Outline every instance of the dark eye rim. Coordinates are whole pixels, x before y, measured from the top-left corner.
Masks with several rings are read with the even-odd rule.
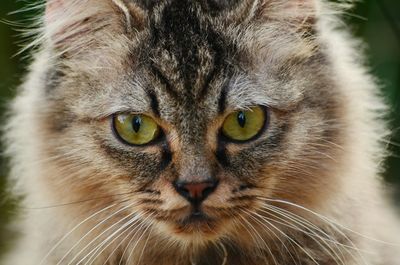
[[[268,107],[266,106],[260,105],[256,105],[250,108],[259,107],[263,110],[265,119],[262,127],[256,135],[251,138],[247,140],[236,140],[231,138],[227,136],[223,133],[223,128],[221,127],[218,134],[218,140],[224,143],[242,144],[246,144],[254,141],[261,137],[266,131],[269,125],[270,121],[270,111]]]
[[[161,143],[165,141],[165,134],[163,129],[157,124],[159,128],[159,134],[156,138],[145,144],[140,145],[131,143],[122,138],[122,137],[118,132],[116,128],[115,121],[118,115],[124,114],[133,115],[132,113],[116,113],[111,116],[110,122],[111,124],[111,129],[114,136],[118,141],[125,145],[132,147],[142,147],[140,148],[146,147],[153,146]],[[135,115],[145,115],[146,114],[142,114],[139,113]]]

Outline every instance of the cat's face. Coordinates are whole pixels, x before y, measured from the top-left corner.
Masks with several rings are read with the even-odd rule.
[[[117,201],[125,214],[133,214],[163,236],[190,242],[201,242],[223,237],[244,238],[241,226],[248,224],[259,225],[248,213],[266,214],[264,206],[267,199],[286,199],[307,206],[317,204],[333,191],[336,183],[331,174],[339,163],[332,158],[339,150],[342,126],[340,118],[341,106],[337,100],[338,92],[329,76],[329,61],[323,54],[323,43],[318,43],[314,14],[305,1],[265,1],[265,3],[238,1],[234,3],[180,0],[156,3],[126,4],[121,10],[120,1],[103,1],[95,6],[88,4],[66,6],[60,0],[49,5],[47,21],[54,51],[63,51],[55,66],[48,70],[44,104],[40,111],[45,139],[43,143],[46,156],[55,157],[47,161],[49,185],[57,194],[72,201],[99,198],[78,206],[89,212]],[[62,6],[72,13],[56,26],[57,19],[50,15]],[[292,8],[298,11],[295,16],[289,15]]]

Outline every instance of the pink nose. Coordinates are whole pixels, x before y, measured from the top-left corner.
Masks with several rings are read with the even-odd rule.
[[[204,182],[200,182],[196,183],[190,182],[177,182],[174,184],[175,188],[179,194],[185,198],[190,202],[195,204],[199,204],[200,203],[204,200],[214,191],[217,186],[218,182],[216,181],[208,181]]]

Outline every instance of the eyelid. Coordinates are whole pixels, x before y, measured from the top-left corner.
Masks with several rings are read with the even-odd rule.
[[[147,116],[157,121],[159,120],[159,118],[155,116],[153,112],[143,111],[145,112],[140,111],[130,110],[121,110],[123,111],[119,111],[112,113],[106,117],[108,118],[112,118],[119,115],[142,115]]]
[[[227,108],[224,112],[223,116],[228,116],[233,113],[243,111],[251,111],[252,108],[259,107],[266,109],[272,109],[269,105],[265,104],[258,104],[254,103],[256,104],[249,104],[245,106],[240,106],[233,108]]]

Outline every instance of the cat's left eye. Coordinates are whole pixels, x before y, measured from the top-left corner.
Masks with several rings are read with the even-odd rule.
[[[234,112],[229,115],[225,120],[222,126],[222,132],[223,136],[228,139],[233,141],[242,142],[248,141],[253,139],[261,133],[266,124],[267,120],[267,113],[265,108],[260,106],[256,106],[247,110],[243,110]]]
[[[118,114],[113,117],[113,125],[115,133],[127,144],[140,146],[148,144],[155,140],[160,136],[161,130],[159,126],[151,117],[141,114]]]

